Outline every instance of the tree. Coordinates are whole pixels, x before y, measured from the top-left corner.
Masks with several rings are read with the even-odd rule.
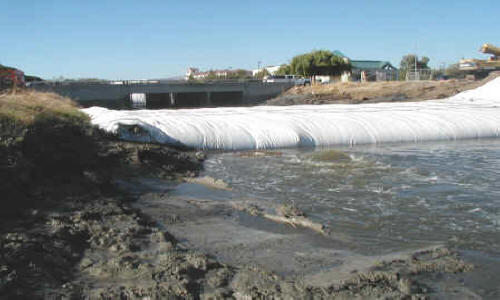
[[[417,63],[416,68],[416,69],[420,70],[425,69],[430,69],[427,63],[431,60],[429,58],[424,56],[423,56],[420,60],[416,54],[409,54],[404,56],[403,56],[400,63],[400,79],[403,80],[405,79],[408,72],[409,71],[414,71],[415,69],[415,62]]]
[[[274,73],[277,75],[287,75],[292,74],[292,70],[290,65],[286,64],[282,64],[279,69]]]
[[[238,69],[236,70],[228,73],[228,74],[226,77],[226,78],[231,79],[248,79],[251,77],[251,73],[248,71],[242,69]]]
[[[406,70],[410,69],[415,69],[415,61],[417,64],[417,69],[429,69],[428,64],[430,60],[429,58],[424,56],[420,59],[414,54],[410,54],[403,56],[403,57],[400,63],[400,69],[404,69]]]
[[[292,74],[302,75],[306,77],[317,75],[341,75],[345,71],[351,71],[351,65],[349,61],[342,57],[338,56],[327,50],[317,50],[309,53],[298,55],[293,58],[290,64],[290,70]]]
[[[263,68],[265,69],[261,69],[258,73],[256,73],[254,77],[257,79],[262,79],[266,76],[270,75],[270,74],[267,69]]]
[[[219,78],[218,77],[215,72],[216,71],[210,70],[209,69],[208,75],[207,73],[206,79],[210,80],[214,80]]]

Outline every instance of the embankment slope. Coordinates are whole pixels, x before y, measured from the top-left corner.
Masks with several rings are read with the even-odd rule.
[[[291,89],[279,96],[266,102],[266,105],[286,105],[309,104],[352,104],[386,102],[419,101],[447,98],[464,91],[476,88],[486,83],[499,76],[498,72],[480,81],[474,81],[459,79],[455,79],[444,81],[409,81],[369,82],[362,83],[358,82],[350,82],[346,83],[338,82],[324,85],[298,86]]]

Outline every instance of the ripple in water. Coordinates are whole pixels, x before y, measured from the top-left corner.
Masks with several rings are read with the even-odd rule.
[[[307,213],[313,220],[329,226],[336,232],[347,236],[358,245],[360,251],[373,252],[386,252],[408,249],[436,243],[448,243],[467,249],[498,253],[500,248],[500,142],[495,140],[375,146],[329,149],[302,149],[252,153],[244,152],[214,154],[205,164],[205,175],[221,179],[233,188],[234,197],[250,198],[277,203],[291,202]]]

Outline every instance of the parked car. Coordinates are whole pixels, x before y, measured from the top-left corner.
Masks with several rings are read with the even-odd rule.
[[[449,76],[443,75],[439,75],[437,78],[438,81],[444,81],[449,80]]]

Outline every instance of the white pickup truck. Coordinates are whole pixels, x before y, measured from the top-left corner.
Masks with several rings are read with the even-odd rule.
[[[266,76],[263,78],[263,82],[270,83],[282,83],[291,82],[295,84],[296,85],[305,85],[303,86],[310,84],[310,79],[299,75],[268,75],[270,76]]]

